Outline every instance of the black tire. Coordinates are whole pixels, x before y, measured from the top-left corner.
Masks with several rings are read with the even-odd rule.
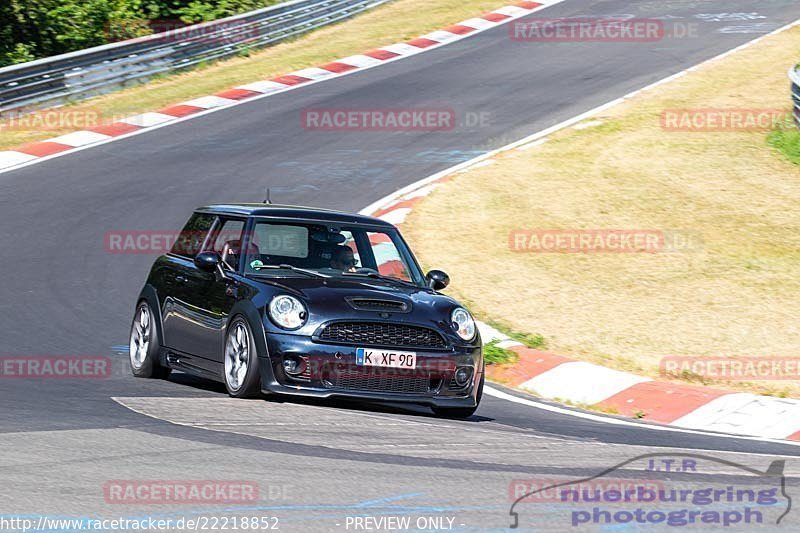
[[[161,347],[158,332],[155,321],[155,316],[147,301],[142,300],[137,305],[131,327],[131,333],[129,339],[129,362],[132,374],[136,377],[158,379],[166,379],[172,370],[160,365],[159,356]]]
[[[261,395],[261,383],[258,365],[258,356],[252,330],[247,320],[241,314],[232,320],[226,333],[223,357],[223,381],[230,396],[236,398],[255,398]],[[242,372],[240,366],[237,370],[234,365],[236,360],[241,364],[246,362],[246,369]],[[246,346],[246,354],[243,359],[244,351],[238,349]],[[246,341],[242,336],[246,334]]]
[[[444,418],[463,419],[471,417],[477,410],[480,404],[482,397],[484,385],[484,374],[482,374],[481,379],[478,386],[478,390],[476,400],[476,406],[472,407],[457,408],[437,407],[432,407],[432,410],[436,416]]]

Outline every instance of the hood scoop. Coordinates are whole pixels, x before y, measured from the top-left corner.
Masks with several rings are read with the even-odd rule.
[[[361,297],[346,297],[345,299],[355,310],[365,311],[399,313],[407,313],[411,311],[411,304],[407,302],[397,300]]]

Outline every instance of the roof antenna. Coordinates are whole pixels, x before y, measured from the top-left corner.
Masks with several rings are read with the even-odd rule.
[[[266,191],[266,198],[263,203],[271,205],[272,203],[271,199],[270,188],[267,188]]]

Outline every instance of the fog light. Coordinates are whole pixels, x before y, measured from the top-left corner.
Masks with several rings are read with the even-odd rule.
[[[465,386],[469,381],[472,375],[472,369],[469,367],[461,367],[456,370],[455,375],[455,380],[457,385],[461,386]]]
[[[286,373],[292,376],[298,376],[304,372],[305,368],[305,363],[302,359],[293,357],[285,357],[283,363],[283,368]]]

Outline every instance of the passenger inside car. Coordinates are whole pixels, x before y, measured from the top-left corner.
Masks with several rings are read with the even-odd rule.
[[[232,270],[238,269],[240,258],[242,252],[240,239],[237,239],[226,241],[223,247],[221,255],[222,261]],[[258,247],[255,243],[250,242],[247,250],[248,256],[260,256],[260,252]]]
[[[337,269],[343,272],[356,272],[356,260],[353,251],[349,246],[339,245],[334,248],[333,252],[333,256],[330,264],[331,268]]]

